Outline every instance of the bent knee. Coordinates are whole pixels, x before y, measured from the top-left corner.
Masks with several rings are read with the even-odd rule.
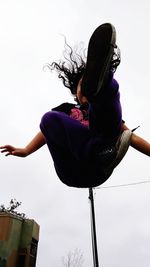
[[[51,111],[47,112],[42,116],[40,126],[41,130],[43,128],[45,128],[51,125],[55,125],[53,124],[56,123],[61,116],[60,112],[54,111]]]

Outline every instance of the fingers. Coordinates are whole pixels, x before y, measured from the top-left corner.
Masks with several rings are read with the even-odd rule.
[[[13,150],[15,149],[11,146],[9,145],[2,146],[0,147],[1,153],[7,153],[5,156],[12,155],[13,154]],[[8,152],[8,153],[7,152]]]
[[[1,153],[6,153],[7,152],[9,153],[5,154],[5,156],[8,156],[14,154],[12,152],[8,152],[9,151],[5,149],[6,150],[2,150]]]
[[[7,149],[3,149],[2,151],[1,149],[1,153],[4,153],[8,151]]]
[[[8,153],[4,156],[8,156],[13,154],[10,152]]]
[[[1,146],[0,149],[2,149],[6,148],[6,146]]]
[[[13,153],[11,152],[7,152],[9,153],[5,154],[5,156],[13,155]],[[1,151],[1,153],[4,153],[8,151],[6,151]]]
[[[8,149],[12,147],[9,145],[4,145],[6,146],[1,146],[0,149]]]
[[[13,146],[9,145],[3,145],[5,146],[1,146],[0,149],[4,149],[13,150],[15,148]]]

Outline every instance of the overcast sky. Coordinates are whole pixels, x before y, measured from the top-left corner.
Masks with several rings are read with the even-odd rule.
[[[54,0],[0,0],[0,126],[0,145],[9,144],[20,147],[26,145],[39,130],[39,125],[42,115],[53,107],[65,101],[73,101],[68,91],[55,76],[48,71],[42,71],[45,63],[61,59],[64,46],[63,34],[71,45],[76,45],[82,41],[86,48],[91,34],[98,25],[106,22],[110,22],[115,25],[117,32],[117,42],[121,50],[122,61],[115,75],[120,84],[121,98],[123,109],[123,117],[129,127],[133,128],[140,125],[136,133],[150,141],[150,126],[149,121],[150,107],[149,103],[150,95],[149,81],[150,69],[150,35],[149,31],[150,19],[150,5],[149,0],[128,0],[124,1],[116,0],[75,0]],[[12,197],[23,203],[19,211],[26,213],[28,217],[36,220],[41,225],[37,264],[37,267],[62,267],[62,256],[77,248],[82,251],[84,258],[84,267],[92,267],[92,260],[90,226],[90,209],[87,189],[70,188],[60,182],[54,170],[52,160],[48,150],[46,146],[39,151],[26,158],[5,157],[0,154],[0,176],[1,180],[0,204],[7,204]],[[98,245],[100,266],[105,267],[150,267],[150,183],[126,187],[95,189],[95,201]],[[131,149],[108,181],[103,186],[122,184],[150,180],[149,167],[149,158]]]

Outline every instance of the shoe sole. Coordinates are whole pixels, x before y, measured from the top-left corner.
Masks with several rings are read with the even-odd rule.
[[[101,25],[95,30],[90,39],[88,49],[88,53],[86,67],[82,82],[81,89],[83,95],[91,97],[95,97],[100,91],[102,87],[106,77],[109,72],[110,63],[112,58],[116,40],[116,32],[115,28],[112,24],[108,23],[106,23]],[[107,39],[106,45],[104,48],[102,45],[102,41],[101,43],[102,38]],[[103,58],[103,63],[102,61]]]

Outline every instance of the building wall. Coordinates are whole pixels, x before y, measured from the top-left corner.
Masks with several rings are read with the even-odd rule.
[[[8,267],[16,267],[18,249],[20,241],[20,237],[22,228],[22,220],[6,214],[7,215],[0,215],[0,257],[3,261],[6,260],[7,262]],[[11,265],[8,263],[11,262]]]
[[[36,259],[37,251],[39,236],[39,225],[33,220],[19,218],[8,213],[0,213],[0,267],[34,267],[36,264]]]

